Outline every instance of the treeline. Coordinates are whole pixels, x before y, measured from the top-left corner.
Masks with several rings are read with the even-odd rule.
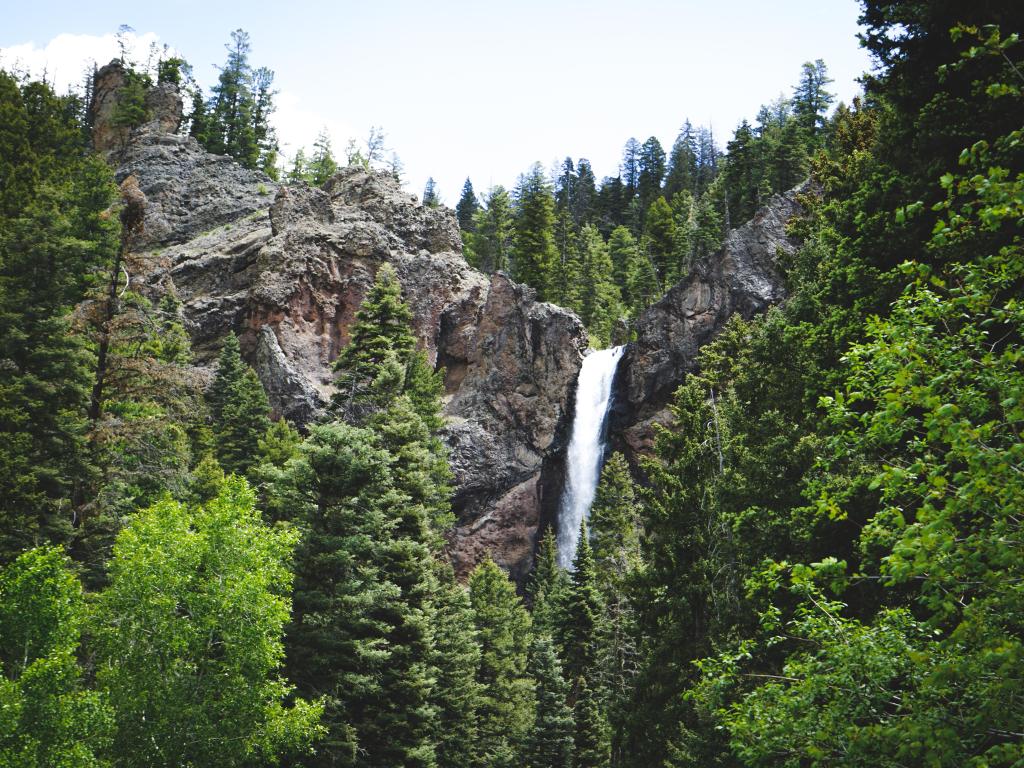
[[[467,178],[456,209],[468,262],[486,272],[502,270],[537,289],[540,298],[575,310],[587,326],[597,347],[626,340],[630,321],[701,261],[720,247],[729,228],[745,222],[772,194],[790,190],[806,178],[812,155],[821,148],[830,130],[825,116],[833,99],[824,62],[805,63],[791,98],[781,98],[760,110],[754,128],[744,121],[722,155],[710,130],[686,121],[668,153],[655,136],[641,143],[631,137],[625,145],[619,175],[597,181],[588,160],[567,158],[549,177],[538,163],[521,176],[511,192],[498,185],[479,197]],[[431,180],[423,201],[437,199]]]

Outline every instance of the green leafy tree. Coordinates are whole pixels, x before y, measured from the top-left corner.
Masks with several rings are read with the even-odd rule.
[[[470,595],[481,652],[481,660],[477,679],[483,689],[478,717],[479,753],[484,765],[500,768],[519,764],[534,716],[534,686],[527,670],[529,645],[531,637],[530,618],[508,578],[491,559],[487,557],[472,573],[469,580]]]
[[[114,713],[102,693],[86,690],[77,658],[85,612],[85,602],[81,585],[71,571],[70,564],[59,548],[30,549],[0,571],[0,663],[3,675],[0,679],[0,764],[30,768],[61,768],[75,766],[98,768],[111,765],[107,757],[113,734]]]
[[[623,313],[620,290],[614,281],[614,268],[608,247],[595,227],[587,224],[582,231],[580,237],[582,256],[582,273],[580,277],[580,315],[598,346],[607,346],[611,341],[612,333],[616,322]]]
[[[254,496],[243,479],[228,479],[219,496],[202,507],[190,509],[168,498],[143,511],[117,536],[109,585],[99,597],[94,628],[98,685],[115,708],[116,729],[113,750],[121,766],[189,765],[230,766],[275,763],[285,754],[296,754],[308,748],[319,733],[320,704],[297,699],[285,706],[293,688],[280,676],[283,653],[282,634],[289,615],[292,576],[288,564],[298,535],[292,530],[266,528],[254,507]]]

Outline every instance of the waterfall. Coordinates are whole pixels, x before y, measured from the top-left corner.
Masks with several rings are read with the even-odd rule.
[[[604,425],[610,401],[614,376],[624,348],[620,346],[590,353],[583,361],[577,384],[574,421],[566,461],[566,480],[559,512],[557,539],[559,565],[569,568],[575,555],[581,522],[589,513],[599,479],[604,451]]]

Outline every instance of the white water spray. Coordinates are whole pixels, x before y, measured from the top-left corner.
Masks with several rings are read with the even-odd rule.
[[[604,453],[603,428],[611,397],[612,386],[618,363],[624,348],[619,347],[593,352],[584,359],[578,377],[574,420],[566,461],[566,482],[559,511],[557,540],[559,565],[570,569],[576,551],[581,522],[589,513],[596,491]]]

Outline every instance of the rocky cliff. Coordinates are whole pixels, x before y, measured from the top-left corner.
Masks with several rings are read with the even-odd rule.
[[[799,245],[786,231],[788,221],[800,213],[797,189],[783,195],[775,195],[749,222],[729,232],[721,250],[696,266],[689,276],[669,290],[663,298],[643,312],[636,324],[636,340],[628,346],[617,376],[614,407],[609,432],[619,447],[634,455],[650,450],[653,438],[653,424],[669,422],[667,403],[687,374],[696,370],[699,349],[717,334],[733,314],[749,319],[785,298],[785,282],[778,266],[780,255],[792,253]]]
[[[332,393],[332,362],[347,342],[353,317],[382,262],[393,264],[414,317],[414,333],[434,364],[445,368],[447,439],[455,478],[457,525],[449,536],[449,549],[458,570],[464,574],[487,552],[520,580],[531,567],[538,526],[556,516],[564,453],[577,375],[587,343],[586,331],[574,313],[536,300],[534,291],[499,274],[489,277],[470,268],[461,255],[460,233],[452,211],[422,206],[386,173],[353,168],[342,170],[321,187],[284,186],[227,158],[206,153],[194,140],[175,133],[181,119],[181,100],[173,86],[154,88],[147,95],[148,122],[132,131],[111,124],[124,74],[116,61],[98,72],[93,106],[96,147],[112,161],[119,181],[133,175],[146,196],[145,231],[130,262],[134,286],[157,293],[170,292],[181,300],[199,367],[209,375],[225,334],[237,332],[245,355],[260,376],[276,412],[302,425],[319,416]],[[699,347],[712,338],[734,312],[749,318],[784,297],[784,284],[776,265],[779,252],[794,249],[784,225],[798,209],[794,194],[776,197],[751,222],[730,233],[721,252],[709,258],[642,315],[619,370],[610,433],[613,440],[634,454],[649,449],[653,423],[667,420],[666,402],[695,363]]]
[[[260,375],[275,411],[301,424],[318,416],[332,392],[331,364],[347,341],[353,317],[382,262],[393,264],[414,317],[414,333],[434,363],[445,368],[447,438],[456,482],[455,510],[459,521],[448,542],[457,568],[464,573],[486,552],[518,577],[530,568],[542,501],[541,471],[546,457],[559,449],[587,336],[575,314],[536,300],[534,292],[500,274],[489,277],[470,268],[462,257],[459,230],[452,211],[423,206],[386,173],[345,168],[321,188],[277,185],[264,175],[203,151],[194,140],[169,132],[157,109],[151,122],[125,136],[106,129],[101,118],[97,134],[112,137],[109,150],[119,181],[132,174],[148,199],[141,250],[133,259],[133,284],[155,292],[170,292],[180,299],[199,365],[210,369],[226,333],[238,333],[244,353]]]

